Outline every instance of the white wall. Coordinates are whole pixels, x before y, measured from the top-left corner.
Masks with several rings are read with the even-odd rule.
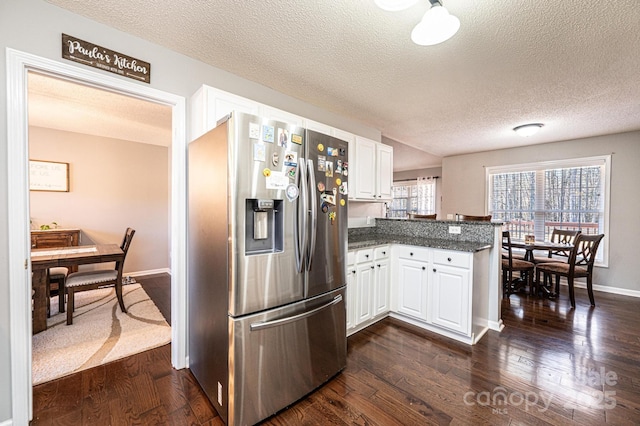
[[[442,210],[443,214],[451,213],[484,214],[486,207],[485,167],[595,156],[612,154],[611,169],[611,185],[609,243],[609,268],[595,268],[593,284],[637,291],[640,291],[640,280],[635,272],[637,242],[640,238],[640,222],[637,217],[640,207],[640,132],[626,133],[516,148],[449,157],[443,158],[443,193]]]
[[[374,129],[262,86],[138,38],[71,13],[40,0],[2,0],[0,4],[0,77],[0,99],[5,100],[7,96],[5,47],[11,48],[85,69],[86,67],[61,59],[61,34],[65,33],[79,38],[146,61],[151,64],[151,87],[160,90],[188,98],[204,83],[308,118],[356,134],[375,140],[380,142],[380,132]],[[0,173],[0,227],[3,231],[0,235],[0,423],[12,418],[11,408],[10,335],[9,312],[9,286],[23,283],[8,283],[8,253],[10,249],[6,237],[9,225],[8,220],[7,178],[6,173]],[[7,170],[7,125],[6,120],[7,104],[0,101],[0,170]],[[98,74],[104,71],[94,70]]]
[[[54,221],[62,228],[81,228],[81,244],[121,243],[126,227],[133,227],[136,232],[124,266],[126,272],[154,271],[160,269],[169,269],[169,153],[167,147],[42,128],[31,126],[29,130],[29,146],[31,159],[69,163],[70,192],[52,192],[30,191],[30,213],[34,229]]]

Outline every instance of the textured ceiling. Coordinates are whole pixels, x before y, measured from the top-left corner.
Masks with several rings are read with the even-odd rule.
[[[310,103],[380,129],[383,136],[420,149],[439,157],[443,156],[621,132],[640,130],[640,4],[637,0],[595,1],[573,0],[444,0],[444,5],[462,22],[459,32],[451,39],[437,46],[421,47],[410,42],[410,33],[429,6],[425,0],[403,12],[384,12],[370,0],[303,1],[299,0],[230,1],[212,0],[47,0],[56,5],[192,57]],[[514,126],[530,122],[542,122],[546,126],[535,136],[524,140],[510,131]]]
[[[143,143],[167,146],[171,145],[172,125],[172,111],[171,107],[146,101],[40,74],[30,72],[28,76],[28,85],[29,125]]]

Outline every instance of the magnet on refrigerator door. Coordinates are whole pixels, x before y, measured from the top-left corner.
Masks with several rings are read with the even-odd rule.
[[[333,162],[331,161],[326,161],[326,167],[325,176],[328,177],[333,177]]]
[[[260,125],[256,123],[249,123],[249,138],[254,139],[259,139],[260,137]]]
[[[278,146],[280,146],[286,148],[288,143],[289,138],[288,129],[278,128]]]
[[[303,141],[303,137],[301,135],[293,134],[291,136],[291,142],[296,143],[294,144],[302,145]]]
[[[348,162],[343,162],[342,165],[342,175],[346,177],[347,175],[348,177]]]
[[[330,205],[335,205],[335,195],[331,192],[326,192],[326,191],[322,193],[320,197],[323,202]]]
[[[297,152],[285,152],[285,165],[288,166],[296,167],[297,165]]]
[[[326,170],[326,157],[321,155],[320,154],[317,158],[318,165],[317,166],[317,170],[321,172],[327,171]]]
[[[266,148],[264,144],[260,142],[256,142],[258,143],[254,143],[253,150],[253,160],[256,161],[264,162],[266,159]]]
[[[272,126],[267,125],[263,125],[263,140],[266,142],[273,143],[274,141],[274,127]]]

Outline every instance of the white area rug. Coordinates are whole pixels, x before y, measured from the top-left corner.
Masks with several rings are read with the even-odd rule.
[[[66,326],[66,313],[58,313],[58,301],[56,296],[51,299],[52,316],[47,320],[48,329],[33,336],[33,349],[32,378],[35,385],[169,343],[171,339],[171,329],[156,306],[138,283],[123,286],[123,296],[127,314],[122,314],[113,288],[109,288],[77,293],[75,301],[76,305],[72,325]]]

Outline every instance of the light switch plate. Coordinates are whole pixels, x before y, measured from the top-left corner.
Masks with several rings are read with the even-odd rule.
[[[452,234],[461,234],[461,227],[459,226],[449,226],[449,233]]]

